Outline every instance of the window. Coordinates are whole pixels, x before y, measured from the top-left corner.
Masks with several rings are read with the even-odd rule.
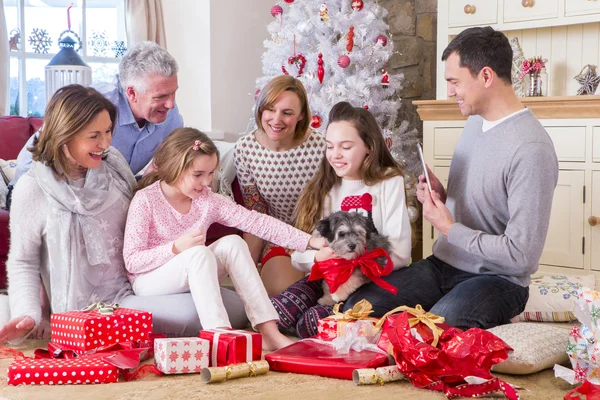
[[[82,45],[78,53],[92,69],[92,85],[101,91],[113,87],[120,59],[127,47],[125,27],[124,0],[4,0],[4,8],[10,45],[10,115],[43,116],[46,104],[45,83],[45,67],[55,54],[59,51],[58,40],[69,27],[79,37]]]

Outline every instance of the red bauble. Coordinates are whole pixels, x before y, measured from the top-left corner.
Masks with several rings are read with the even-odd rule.
[[[295,1],[293,0],[283,0],[287,3],[292,3]]]
[[[313,115],[311,121],[311,127],[316,129],[320,127],[322,123],[322,118],[318,115]]]
[[[351,61],[349,57],[347,55],[343,55],[338,58],[338,65],[342,68],[346,68],[350,65]]]
[[[361,0],[353,0],[351,6],[353,10],[358,11],[362,10],[364,5],[363,1]]]
[[[323,66],[324,62],[322,59],[322,53],[319,53],[318,56],[318,62],[317,60],[318,66],[318,78],[320,83],[322,84],[325,72]]]
[[[369,110],[369,106],[367,105],[366,104],[363,108],[366,110]]]
[[[379,41],[381,43],[384,48],[387,45],[388,39],[385,35],[379,34],[381,35],[378,35],[375,41],[376,45]]]
[[[277,17],[277,16],[282,14],[283,12],[283,10],[281,6],[277,4],[271,8],[271,14],[273,17]]]
[[[257,89],[255,92],[254,98],[255,100],[256,101],[261,91],[260,89]]]

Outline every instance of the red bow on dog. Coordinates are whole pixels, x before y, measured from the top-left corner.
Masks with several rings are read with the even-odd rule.
[[[312,268],[311,273],[308,279],[310,281],[321,279],[325,280],[329,286],[331,293],[335,293],[339,287],[348,280],[355,269],[359,267],[363,274],[376,284],[391,293],[396,294],[398,289],[385,281],[380,277],[389,275],[393,269],[393,264],[388,252],[381,248],[377,248],[360,256],[355,259],[351,260],[340,258],[331,259],[315,263]],[[376,259],[385,256],[387,260],[384,268],[382,268]]]

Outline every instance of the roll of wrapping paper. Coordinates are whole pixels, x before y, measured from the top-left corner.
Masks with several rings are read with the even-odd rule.
[[[203,368],[201,372],[201,378],[204,383],[213,383],[227,380],[260,375],[265,374],[269,371],[269,364],[263,360],[255,361],[248,363],[235,364],[223,367],[215,367]]]
[[[363,385],[380,384],[382,385],[387,382],[399,381],[406,378],[403,374],[399,372],[397,366],[389,366],[385,367],[381,367],[376,369],[357,369],[353,371],[353,382],[357,385]]]

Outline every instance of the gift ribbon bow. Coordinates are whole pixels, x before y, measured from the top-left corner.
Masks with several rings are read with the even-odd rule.
[[[414,317],[408,319],[409,325],[411,328],[421,322],[431,329],[434,338],[431,346],[436,347],[439,340],[439,336],[445,331],[435,324],[445,323],[445,318],[429,312],[426,312],[421,305],[417,305],[413,308],[406,306],[401,306],[394,309],[385,314],[376,325],[376,329],[380,329],[387,317],[395,313],[406,311]]]
[[[371,304],[368,300],[364,299],[358,302],[350,309],[344,312],[340,312],[340,308],[343,303],[338,303],[334,305],[333,310],[334,315],[329,316],[325,319],[343,320],[347,321],[360,320],[369,318],[369,315],[374,312]]]
[[[100,314],[105,315],[113,315],[115,310],[119,308],[119,304],[115,303],[110,303],[99,302],[92,304],[80,310],[83,312],[91,312],[97,310]]]
[[[312,281],[320,279],[324,279],[327,283],[330,289],[331,293],[335,293],[341,285],[349,279],[355,269],[359,268],[372,282],[391,293],[396,294],[398,289],[385,281],[380,277],[389,275],[393,269],[393,264],[388,252],[381,248],[377,248],[358,257],[352,260],[348,260],[340,258],[330,259],[325,261],[317,262],[313,266],[308,280]],[[376,260],[378,257],[386,257],[386,264],[383,269]]]

